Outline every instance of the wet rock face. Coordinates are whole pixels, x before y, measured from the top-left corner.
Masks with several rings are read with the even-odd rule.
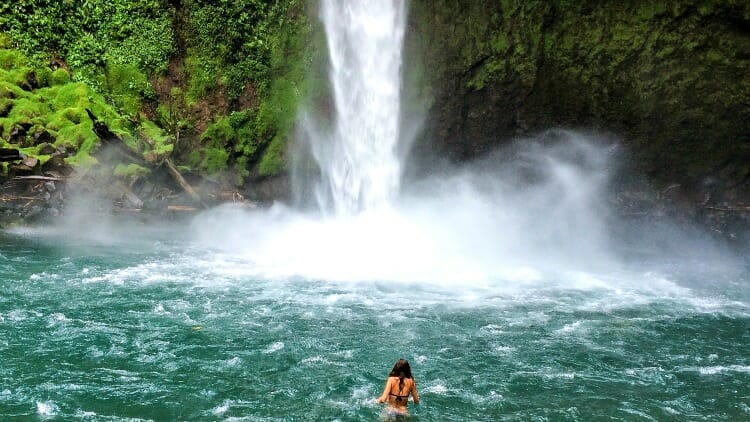
[[[10,224],[19,223],[29,223],[36,220],[59,216],[64,206],[65,195],[64,190],[64,183],[61,181],[18,178],[5,180],[0,183],[0,196],[3,200],[0,204],[0,227]]]
[[[290,176],[283,175],[256,179],[252,183],[247,185],[245,189],[242,193],[242,196],[252,201],[257,201],[263,203],[270,203],[279,200],[286,201],[290,200],[291,184]]]
[[[47,144],[54,143],[55,139],[53,135],[46,130],[40,130],[33,134],[33,145]],[[39,154],[51,154],[53,152],[42,152],[40,149]]]
[[[437,150],[438,154],[458,160],[472,158],[520,134],[529,134],[552,127],[596,129],[615,133],[635,153],[643,171],[662,187],[675,183],[697,187],[708,177],[718,178],[734,189],[750,189],[750,71],[750,2],[723,1],[630,2],[499,2],[492,8],[481,2],[464,2],[415,0],[412,5],[405,55],[422,66],[405,67],[406,77],[421,82],[422,90],[415,97],[427,99],[425,133],[416,146],[424,151]]]
[[[413,0],[404,55],[412,64],[405,67],[406,89],[416,89],[412,97],[426,102],[424,132],[415,144],[415,157],[434,155],[456,161],[472,159],[520,135],[533,134],[551,127],[593,130],[615,135],[633,154],[635,171],[646,175],[658,192],[677,184],[682,195],[674,204],[685,209],[683,213],[718,231],[737,233],[749,211],[742,211],[750,202],[750,15],[750,2],[729,1],[617,2],[496,2],[492,8],[481,2],[455,2],[447,0]],[[704,185],[712,180],[711,190]]]

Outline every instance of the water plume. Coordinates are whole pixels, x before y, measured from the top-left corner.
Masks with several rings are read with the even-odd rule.
[[[579,134],[559,131],[533,139],[522,140],[492,157],[459,170],[410,185],[393,201],[349,215],[331,217],[303,213],[279,204],[267,211],[246,211],[232,207],[223,207],[205,214],[196,226],[202,240],[217,248],[246,254],[261,275],[269,277],[301,276],[305,278],[350,281],[360,280],[447,283],[482,283],[503,280],[524,283],[539,281],[546,270],[579,270],[605,267],[613,263],[606,228],[608,209],[603,192],[609,179],[613,146],[597,144]]]
[[[269,210],[248,211],[227,206],[213,210],[195,220],[199,240],[219,250],[244,255],[258,276],[276,278],[298,277],[335,281],[396,281],[480,286],[486,284],[513,286],[567,278],[559,274],[572,274],[572,286],[608,285],[590,274],[613,274],[624,263],[622,251],[628,248],[617,238],[625,224],[611,209],[608,200],[610,182],[619,170],[618,145],[602,137],[564,130],[553,130],[515,141],[476,162],[449,171],[433,171],[433,176],[402,186],[402,176],[409,143],[400,127],[416,127],[401,116],[401,56],[406,12],[402,1],[378,0],[358,2],[322,0],[320,15],[325,27],[329,54],[333,121],[317,120],[312,112],[303,113],[301,134],[317,170],[307,173],[319,176],[313,190],[297,189],[314,197],[319,211],[310,213],[278,204]],[[646,234],[649,228],[637,229]]]

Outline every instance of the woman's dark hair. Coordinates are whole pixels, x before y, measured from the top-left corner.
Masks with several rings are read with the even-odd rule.
[[[399,389],[402,390],[403,388],[403,381],[405,378],[412,379],[412,375],[410,366],[407,360],[403,359],[399,359],[396,363],[391,371],[388,376],[391,377],[399,377]]]

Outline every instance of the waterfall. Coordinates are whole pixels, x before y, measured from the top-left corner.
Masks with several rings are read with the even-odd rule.
[[[364,1],[322,0],[321,17],[324,24],[328,44],[330,67],[329,75],[335,112],[330,130],[324,135],[311,136],[312,152],[321,172],[321,179],[316,189],[317,203],[324,209],[333,209],[339,215],[352,214],[389,203],[398,195],[402,167],[397,153],[399,136],[402,49],[405,27],[405,8],[403,0],[370,0]]]

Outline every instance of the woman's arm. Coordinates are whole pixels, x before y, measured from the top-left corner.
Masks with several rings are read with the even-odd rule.
[[[387,399],[389,391],[390,393],[391,387],[391,378],[389,377],[387,381],[384,389],[382,395],[376,400],[380,403],[384,403]]]
[[[412,386],[411,393],[415,404],[419,404],[419,396],[417,391],[416,382],[413,381]]]

